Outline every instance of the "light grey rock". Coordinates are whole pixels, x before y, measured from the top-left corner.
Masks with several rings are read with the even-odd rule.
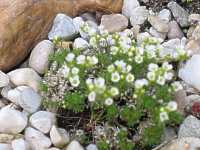
[[[26,127],[25,134],[25,139],[28,143],[30,145],[30,149],[33,150],[43,150],[48,149],[51,145],[52,144],[49,138],[45,135],[37,130],[30,127],[28,127],[27,129]]]
[[[10,144],[12,141],[13,140],[15,139],[15,135],[11,134],[7,134],[1,133],[0,136],[0,143],[5,143]]]
[[[167,33],[169,29],[168,23],[167,23],[161,19],[157,16],[149,16],[148,20],[151,25],[159,32],[163,33]]]
[[[181,29],[177,23],[176,21],[173,21],[169,22],[169,30],[167,35],[169,39],[173,39],[177,38],[182,39],[180,38],[184,37],[184,35]]]
[[[27,117],[24,115],[19,111],[9,107],[5,107],[0,110],[0,132],[2,133],[13,134],[17,134],[23,131],[24,129],[27,125]]]
[[[144,33],[139,33],[137,36],[137,41],[138,45],[141,45],[144,40],[149,37],[151,37],[151,35],[147,32],[142,32]]]
[[[200,64],[200,55],[196,55],[198,54],[194,55],[186,62],[185,66],[179,69],[178,76],[183,80],[190,85],[191,85],[197,89],[200,90],[200,72],[196,70],[200,69],[199,68]]]
[[[0,143],[0,150],[12,150],[12,148],[10,144],[8,144]]]
[[[194,24],[196,24],[200,23],[200,14],[190,14],[188,19],[189,23],[193,25]]]
[[[144,23],[147,19],[149,14],[149,12],[145,6],[141,6],[139,7],[138,7],[132,10],[131,13],[130,21],[132,26],[136,25],[140,25]]]
[[[30,121],[31,126],[46,134],[47,133],[49,132],[52,127],[56,122],[56,119],[55,114],[51,113],[52,112],[43,111],[39,111],[35,113],[31,116],[29,121]]]
[[[165,127],[164,133],[161,138],[161,140],[162,142],[169,141],[177,136],[176,133],[175,129],[171,127],[167,127],[166,129]]]
[[[72,40],[73,39],[77,36],[78,32],[75,27],[73,23],[73,22],[72,18],[64,14],[57,14],[57,15],[54,20],[52,28],[48,35],[48,37],[51,41],[52,40],[56,37],[58,37],[62,39],[68,40]]]
[[[139,2],[137,1],[139,0],[124,0],[123,3],[122,10],[122,14],[129,18],[130,16],[131,18],[132,12],[135,8],[140,6]]]
[[[187,43],[186,48],[186,50],[190,52],[192,56],[193,55],[196,54],[200,54],[200,40],[191,40]]]
[[[163,33],[159,32],[155,29],[152,27],[149,29],[149,33],[153,36],[157,38],[160,38],[164,40],[166,37],[167,33]]]
[[[192,38],[195,40],[200,40],[200,25],[199,25],[197,26],[196,26],[192,34]]]
[[[39,89],[39,84],[41,80],[41,77],[37,74],[36,70],[35,72],[32,68],[20,68],[22,69],[17,69],[10,72],[8,74],[10,78],[10,80],[15,86],[19,86],[26,85],[31,87],[36,91],[40,90]]]
[[[80,27],[84,24],[84,21],[82,17],[76,17],[74,18],[73,19],[73,23],[76,30],[77,31],[81,32],[80,31]]]
[[[88,48],[89,47],[89,43],[85,40],[82,38],[77,38],[74,40],[73,47],[73,48],[82,49]]]
[[[66,150],[84,150],[84,149],[80,144],[78,141],[75,140],[71,142],[70,143],[67,147]]]
[[[200,138],[200,120],[199,120],[195,117],[191,115],[189,116],[185,119],[181,125],[179,130],[178,135],[179,138],[188,137],[195,137]]]
[[[167,7],[168,5],[168,7],[171,11],[173,15],[176,20],[180,25],[182,27],[187,27],[189,24],[188,19],[189,15],[187,11],[183,9],[180,5],[173,1],[169,3],[168,3]]]
[[[158,16],[159,18],[167,23],[171,20],[171,12],[167,9],[163,9],[159,12]]]
[[[98,150],[97,146],[94,144],[89,144],[86,148],[86,150]]]
[[[79,17],[83,18],[84,21],[89,21],[96,22],[96,17],[94,13],[87,12],[80,15],[82,16]]]
[[[60,150],[60,149],[53,147],[48,149],[46,150]]]
[[[62,148],[70,141],[69,133],[64,129],[60,128],[58,128],[54,125],[53,125],[50,132],[50,137],[52,142],[55,147]]]
[[[7,86],[8,86],[9,82],[9,78],[5,73],[0,70],[0,88]]]
[[[118,32],[123,30],[127,28],[128,26],[128,19],[124,16],[120,14],[112,14],[110,15],[103,15],[101,21],[101,26],[103,26],[107,31],[112,33],[114,32]]]
[[[1,93],[2,97],[7,98],[8,98],[8,93],[11,89],[11,87],[9,86],[4,87],[1,91]]]
[[[32,50],[29,61],[29,66],[39,73],[40,74],[44,74],[48,69],[49,61],[49,57],[54,51],[54,44],[50,41],[48,40],[44,40],[42,41],[36,45],[34,49]]]
[[[23,139],[21,138],[22,139],[17,139],[12,141],[11,146],[12,144],[12,149],[15,150],[30,150],[28,143]]]

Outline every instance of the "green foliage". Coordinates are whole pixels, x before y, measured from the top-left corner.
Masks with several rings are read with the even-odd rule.
[[[99,150],[109,150],[109,144],[105,142],[107,141],[102,141],[104,140],[97,142],[97,146]]]

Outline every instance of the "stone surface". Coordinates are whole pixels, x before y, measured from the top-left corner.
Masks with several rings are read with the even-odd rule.
[[[12,149],[15,150],[30,150],[29,147],[28,143],[23,139],[21,138],[22,139],[17,139],[12,141],[11,146],[12,144]]]
[[[188,137],[190,138],[182,138],[174,140],[159,150],[198,150],[198,149],[200,146],[200,139],[198,138]]]
[[[199,120],[195,117],[191,115],[189,116],[185,119],[181,125],[179,130],[178,135],[179,138],[188,137],[195,137],[200,138],[200,120]]]
[[[169,3],[168,3],[167,7],[168,5],[168,7],[171,11],[173,15],[176,20],[180,25],[182,27],[187,27],[189,24],[188,19],[189,15],[187,11],[183,9],[180,5],[173,1]]]
[[[171,140],[177,136],[176,133],[175,129],[171,127],[166,127],[164,131],[164,133],[161,138],[161,140],[162,142],[169,141]]]
[[[192,38],[195,40],[200,40],[200,25],[196,26],[196,27],[193,32],[192,34]]]
[[[157,16],[149,16],[148,20],[151,25],[159,32],[163,33],[167,33],[169,29],[169,28],[168,24]]]
[[[177,38],[182,39],[180,38],[184,37],[184,35],[181,29],[177,23],[176,21],[173,21],[169,22],[169,30],[167,35],[169,39],[173,39]]]
[[[26,127],[25,134],[25,139],[28,143],[30,145],[30,149],[33,150],[41,150],[48,149],[51,145],[52,144],[49,138],[45,135],[37,130],[30,127],[28,127],[27,129]]]
[[[39,111],[35,113],[31,116],[29,121],[30,121],[31,126],[46,134],[47,133],[49,132],[52,127],[56,122],[56,119],[55,114],[51,113],[52,112],[43,111]]]
[[[77,31],[81,32],[80,31],[81,24],[82,26],[84,23],[84,21],[82,17],[76,17],[74,18],[73,19],[73,23],[76,30]]]
[[[186,51],[187,49],[191,54],[192,55],[196,54],[200,54],[200,39],[198,40],[191,40],[187,43],[186,47]]]
[[[130,21],[132,26],[137,25],[141,25],[142,24],[147,20],[149,13],[145,6],[142,6],[138,7],[132,10],[131,13]]]
[[[185,66],[179,69],[178,76],[187,83],[191,85],[197,89],[200,90],[200,79],[199,81],[200,76],[200,72],[196,70],[200,69],[199,68],[200,64],[200,55],[194,55],[186,62]]]
[[[130,17],[131,17],[133,9],[134,9],[139,6],[141,5],[139,4],[138,0],[125,0],[123,1],[122,14],[129,18]]]
[[[9,78],[5,73],[0,70],[0,88],[7,86],[9,83]]]
[[[127,29],[128,23],[128,19],[124,16],[120,14],[112,14],[110,15],[103,15],[101,20],[101,24],[107,31],[113,33],[111,32],[116,32],[124,30],[126,27]]]
[[[200,23],[200,14],[190,14],[188,20],[190,24],[196,24]]]
[[[5,107],[0,110],[0,133],[15,134],[22,132],[27,125],[27,117],[20,112],[12,108],[8,107]]]
[[[57,13],[62,12],[67,14],[70,16],[74,16],[87,10],[92,11],[102,11],[117,12],[121,11],[123,1],[121,0],[78,0],[74,1],[70,0],[49,0],[45,1],[27,0],[0,0],[0,12],[1,10],[0,19],[1,17],[0,24],[0,57],[1,55],[0,64],[0,70],[8,71],[13,67],[19,64],[29,53],[32,47],[42,39],[46,37],[49,30],[52,25],[52,21]]]
[[[94,144],[89,144],[86,148],[86,150],[98,150],[97,146]]]
[[[8,144],[0,143],[0,150],[12,150],[12,148],[10,144]]]
[[[171,20],[171,12],[167,9],[163,9],[159,12],[158,16],[159,18],[167,23]]]
[[[182,114],[184,115],[185,113],[185,108],[187,105],[187,95],[185,90],[181,90],[177,91],[174,95],[174,98],[178,105],[177,111]]]
[[[50,132],[50,137],[52,142],[55,147],[62,148],[68,143],[70,139],[69,134],[65,129],[59,128],[58,128],[54,125],[53,125]]]
[[[66,150],[84,150],[84,149],[80,144],[79,142],[74,140],[75,141],[69,142],[71,143],[67,146]]]
[[[49,57],[54,51],[54,46],[52,42],[47,40],[43,40],[45,41],[42,41],[36,45],[36,47],[32,50],[29,60],[29,66],[39,73],[42,74],[43,74],[48,70],[49,60],[48,62],[49,58]]]
[[[33,69],[29,68],[20,68],[22,69],[17,69],[10,72],[8,74],[10,78],[10,80],[13,84],[17,86],[26,85],[31,87],[36,91],[38,91],[39,87],[39,83],[41,80],[41,78]]]
[[[141,45],[145,38],[151,37],[149,33],[147,32],[142,32],[144,33],[139,33],[137,36],[137,41],[138,45]]]
[[[82,38],[77,38],[74,40],[73,47],[74,48],[80,49],[84,49],[88,47],[89,47],[89,43],[85,40]]]
[[[8,98],[8,93],[11,89],[11,87],[9,86],[4,87],[1,91],[1,94],[3,98]]]
[[[159,32],[155,29],[152,27],[149,29],[149,32],[152,36],[163,39],[163,41],[166,37],[167,33],[163,33]]]
[[[0,136],[0,143],[8,143],[8,144],[12,142],[13,139],[14,141],[15,136],[12,134],[7,134],[1,133]]]

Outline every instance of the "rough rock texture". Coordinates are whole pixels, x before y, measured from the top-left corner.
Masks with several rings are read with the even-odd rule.
[[[90,11],[94,11],[98,10],[106,12],[119,12],[121,9],[123,1],[121,0],[60,0],[2,0],[0,2],[0,47],[0,57],[1,55],[0,64],[0,69],[6,71],[10,70],[10,69],[18,64],[29,54],[32,47],[40,40],[47,36],[48,31],[51,27],[52,22],[56,14],[60,12],[66,13],[67,15],[74,16],[78,14],[87,10]]]

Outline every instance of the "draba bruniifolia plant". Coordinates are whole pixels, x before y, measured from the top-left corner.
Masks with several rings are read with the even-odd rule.
[[[173,53],[163,53],[164,49],[162,45],[163,40],[153,37],[146,37],[139,41],[135,41],[133,33],[129,28],[122,32],[114,33],[110,34],[100,26],[98,29],[94,29],[84,22],[80,29],[81,35],[83,35],[89,44],[77,49],[66,49],[59,46],[54,55],[50,57],[51,62],[51,66],[45,76],[41,85],[42,93],[46,107],[52,106],[74,112],[79,114],[83,112],[90,112],[88,124],[92,132],[87,134],[87,130],[81,129],[82,133],[86,133],[92,141],[89,142],[95,142],[100,150],[106,150],[113,149],[118,150],[147,149],[158,144],[166,126],[175,126],[182,121],[182,117],[177,111],[177,104],[173,99],[173,93],[183,88],[178,80],[174,69],[180,61],[184,61],[188,57],[183,45],[173,50]],[[61,45],[62,41],[58,38],[54,38],[55,45]],[[84,144],[84,140],[81,142]]]

